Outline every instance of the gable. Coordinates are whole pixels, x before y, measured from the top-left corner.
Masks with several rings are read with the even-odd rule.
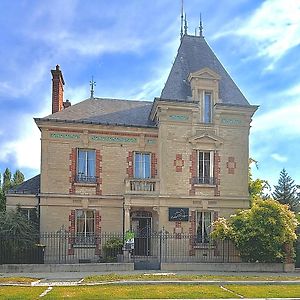
[[[188,78],[190,82],[193,79],[191,78],[196,78],[212,80],[220,80],[221,77],[215,72],[209,68],[207,67],[205,68],[203,68],[198,71],[190,73],[189,77]]]

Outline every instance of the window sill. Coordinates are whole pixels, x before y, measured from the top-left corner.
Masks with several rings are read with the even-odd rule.
[[[93,182],[74,182],[74,185],[77,186],[82,186],[93,187],[97,186],[97,183],[95,182],[91,183]]]
[[[217,186],[214,184],[201,184],[198,183],[193,185],[195,188],[214,188]]]

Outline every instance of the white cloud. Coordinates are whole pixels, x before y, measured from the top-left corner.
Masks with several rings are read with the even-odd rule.
[[[286,137],[295,136],[300,136],[300,120],[299,116],[300,106],[300,100],[294,101],[282,107],[277,108],[259,116],[255,117],[252,124],[252,132],[254,135],[263,133],[268,134],[273,138],[275,133],[278,136]]]
[[[285,156],[281,155],[277,153],[272,153],[271,156],[273,159],[279,162],[287,162],[288,160],[289,159]]]
[[[36,61],[31,64],[33,65],[28,66],[24,66],[20,65],[16,66],[13,63],[10,67],[10,71],[12,75],[8,78],[10,79],[0,83],[0,94],[7,95],[11,96],[16,98],[22,96],[27,96],[31,92],[42,82],[48,71],[49,62],[46,58],[45,60]],[[7,101],[7,98],[3,97],[4,98],[0,98],[0,101]]]
[[[272,63],[266,68],[270,70],[270,69],[274,68],[274,63],[286,54],[291,49],[299,45],[300,45],[300,1],[294,0],[288,0],[284,1],[280,0],[266,0],[254,12],[248,19],[235,19],[232,23],[227,26],[228,30],[216,35],[216,38],[234,34],[249,39],[249,45],[256,48],[258,56],[264,56],[270,59]]]
[[[23,119],[24,128],[22,137],[18,139],[9,141],[3,144],[0,148],[0,161],[4,162],[8,160],[8,157],[13,157],[16,159],[15,164],[17,168],[28,168],[38,170],[40,169],[40,132],[34,122],[31,116],[25,116]]]

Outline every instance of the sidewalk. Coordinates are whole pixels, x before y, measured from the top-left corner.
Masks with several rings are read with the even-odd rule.
[[[109,272],[66,272],[44,273],[0,273],[0,277],[25,277],[41,279],[43,282],[50,281],[48,282],[69,281],[79,281],[84,278],[88,276],[95,275],[106,275],[111,273],[124,275],[145,274],[167,274],[190,275],[199,275],[232,276],[257,276],[264,277],[269,276],[296,277],[300,277],[300,273],[295,272],[289,273],[268,273],[246,272],[205,272],[189,271],[169,272],[165,272],[154,270],[137,270],[133,271],[129,271]]]

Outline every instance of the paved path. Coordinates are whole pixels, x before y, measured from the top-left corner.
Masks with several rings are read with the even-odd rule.
[[[189,271],[169,272],[165,272],[154,270],[134,270],[136,271],[104,272],[67,272],[29,273],[0,273],[0,277],[26,277],[42,279],[52,281],[75,281],[91,275],[105,275],[113,273],[123,275],[128,274],[132,275],[137,274],[168,274],[191,275],[205,275],[228,276],[262,276],[264,277],[269,276],[296,277],[300,277],[300,273],[296,272],[288,273],[276,273],[266,272],[262,273],[254,272],[209,272]]]

